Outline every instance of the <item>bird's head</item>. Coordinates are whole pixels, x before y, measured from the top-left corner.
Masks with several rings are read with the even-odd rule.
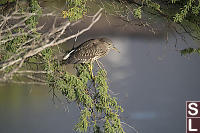
[[[110,39],[106,38],[101,38],[100,41],[102,41],[104,44],[104,46],[105,44],[108,49],[112,49],[120,53],[120,51],[114,46],[112,41]]]

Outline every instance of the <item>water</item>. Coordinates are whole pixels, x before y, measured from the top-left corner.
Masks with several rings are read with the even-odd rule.
[[[185,132],[185,100],[199,100],[199,95],[200,91],[199,87],[200,63],[199,56],[193,55],[187,57],[181,56],[177,49],[183,48],[189,46],[184,41],[179,40],[176,49],[174,45],[176,41],[172,33],[170,34],[168,42],[166,44],[165,33],[166,29],[161,29],[165,32],[159,32],[155,36],[153,33],[143,30],[139,31],[130,25],[124,27],[124,23],[116,21],[116,19],[110,18],[110,20],[114,23],[110,24],[103,17],[90,31],[84,34],[79,37],[76,44],[83,42],[88,39],[103,36],[109,37],[114,43],[116,47],[120,50],[120,54],[112,50],[109,55],[99,60],[102,62],[109,73],[108,74],[110,80],[109,84],[112,91],[112,95],[118,97],[121,104],[125,111],[121,116],[122,121],[125,122],[134,127],[141,133],[181,133]],[[73,128],[79,117],[79,110],[75,104],[67,105],[57,102],[53,105],[51,93],[48,93],[49,88],[44,86],[30,85],[2,84],[0,86],[0,133],[38,133],[42,132],[55,133],[74,133]],[[197,44],[189,38],[186,39],[191,47]],[[134,131],[124,124],[125,129],[127,133],[133,133]],[[70,49],[71,45],[69,45],[66,49]],[[67,44],[72,44],[72,40]]]
[[[53,133],[57,132],[61,133],[72,132],[72,128],[78,119],[79,111],[74,104],[67,106],[70,108],[69,112],[65,111],[64,105],[59,103],[53,104],[52,97],[49,92],[48,94],[49,88],[43,86],[17,85],[11,85],[5,84],[7,85],[1,85],[0,90],[0,97],[1,95],[0,102],[0,120],[1,118],[0,125],[0,133],[11,133],[15,132],[18,133],[25,133],[29,132],[30,133],[51,132]]]
[[[185,100],[199,100],[199,86],[198,75],[200,74],[199,70],[200,64],[199,57],[195,55],[188,58],[180,56],[180,54],[174,50],[169,49],[166,45],[161,45],[161,40],[156,40],[148,39],[144,40],[145,36],[140,38],[122,39],[121,43],[119,43],[120,47],[122,50],[121,55],[112,55],[107,58],[105,62],[109,62],[110,73],[112,81],[111,85],[115,93],[119,92],[120,102],[125,107],[125,112],[122,118],[129,123],[138,129],[141,133],[153,133],[157,132],[168,133],[173,133],[175,132],[180,133],[185,131]],[[112,60],[115,56],[117,60]],[[130,132],[132,130],[127,130]]]

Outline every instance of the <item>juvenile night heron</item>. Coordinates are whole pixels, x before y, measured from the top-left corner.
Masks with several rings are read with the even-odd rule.
[[[106,38],[98,38],[96,39],[91,39],[83,43],[76,48],[72,50],[65,56],[64,56],[63,60],[65,64],[69,64],[86,63],[91,63],[90,66],[92,67],[92,64],[95,60],[96,61],[100,58],[107,55],[110,50],[113,49],[119,52],[119,50],[113,46],[113,44],[111,40]],[[92,71],[92,68],[91,68],[90,67],[91,71]]]

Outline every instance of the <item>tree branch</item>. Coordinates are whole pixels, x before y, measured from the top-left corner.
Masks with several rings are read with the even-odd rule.
[[[25,42],[20,44],[18,49],[16,54],[12,55],[12,57],[7,60],[3,61],[5,62],[0,62],[0,71],[2,71],[9,67],[19,63],[19,66],[14,69],[13,70],[13,71],[3,76],[3,79],[8,79],[8,77],[12,77],[12,74],[15,73],[19,73],[18,71],[24,63],[24,60],[39,53],[47,48],[49,48],[63,43],[73,38],[75,38],[79,36],[92,28],[92,27],[100,18],[102,14],[101,12],[103,9],[101,8],[94,16],[90,18],[91,22],[86,28],[84,28],[78,32],[65,38],[62,37],[69,26],[73,26],[76,24],[72,23],[72,24],[68,21],[62,24],[58,27],[55,27],[55,24],[53,24],[53,25],[52,29],[48,32],[47,33],[43,33],[40,37],[41,38],[37,40],[33,37],[28,40]],[[12,30],[23,25],[25,21],[29,19],[32,15],[36,15],[34,14],[28,13],[23,15],[27,16],[25,18],[21,20],[13,26],[6,28],[2,28],[5,30],[0,31],[0,34],[7,32],[9,30],[13,31]],[[17,33],[13,34],[14,36],[29,35],[31,34],[31,31],[28,31],[22,34],[20,33]],[[3,21],[7,22],[7,20],[11,19],[16,19],[16,15],[14,18],[12,18],[12,14],[11,16],[5,17],[3,17]],[[0,44],[2,44],[10,40],[4,40],[4,36],[0,37]],[[44,27],[42,26],[41,26],[36,29],[39,30],[40,30]],[[17,19],[20,18],[22,17],[17,17]],[[15,15],[18,13],[14,13]],[[56,23],[56,19],[55,22],[53,22]]]

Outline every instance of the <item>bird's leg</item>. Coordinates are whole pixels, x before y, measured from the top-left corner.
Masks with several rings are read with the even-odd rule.
[[[105,70],[105,68],[103,64],[103,63],[98,60],[96,60],[96,61],[98,65],[99,67],[100,65],[100,69]],[[105,71],[106,73],[107,76],[107,71]],[[101,66],[102,66],[102,67],[101,68]]]
[[[95,60],[99,68],[102,69],[102,67],[100,65],[98,60]]]
[[[90,62],[90,67],[89,67],[92,78],[93,80],[94,78],[93,72],[92,69],[93,71],[92,63],[92,59]]]
[[[97,59],[98,63],[103,67],[99,67],[102,69],[103,68],[104,69],[105,68],[103,64],[103,63],[98,60]]]

